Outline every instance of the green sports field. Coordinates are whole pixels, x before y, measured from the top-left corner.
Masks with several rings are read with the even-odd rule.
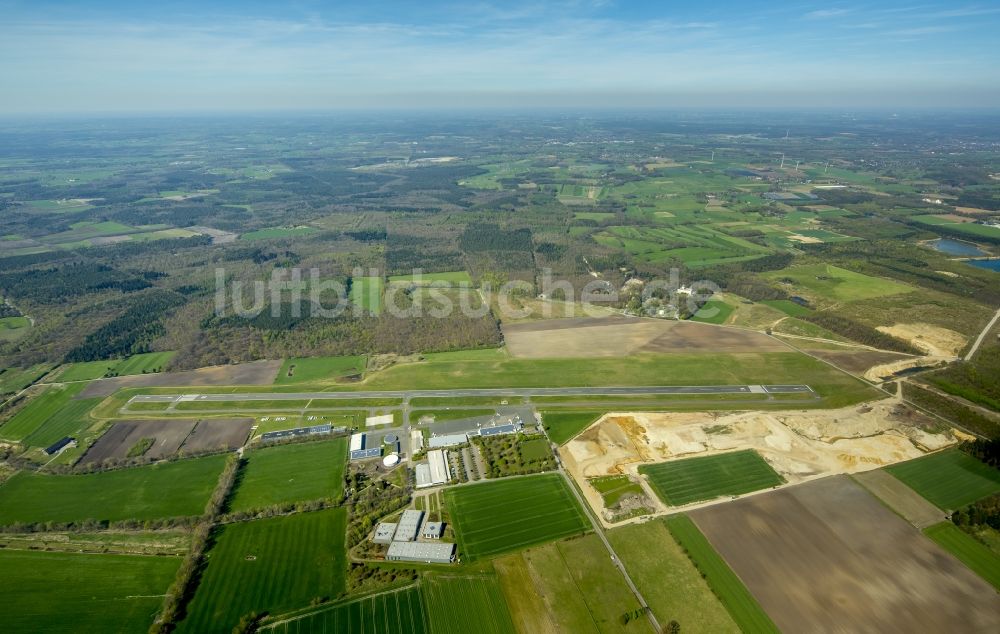
[[[961,561],[969,568],[1000,592],[1000,556],[992,550],[961,529],[950,522],[944,522],[927,528],[922,532]]]
[[[742,631],[758,633],[772,632],[777,633],[778,629],[733,571],[718,554],[693,522],[685,515],[678,514],[669,517],[665,521],[670,532],[685,551],[703,575],[709,586]]]
[[[327,498],[339,501],[343,494],[343,480],[347,457],[347,438],[260,448],[246,454],[247,463],[241,473],[238,485],[230,505],[230,510],[239,511],[270,506],[278,504]]]
[[[577,411],[544,410],[542,414],[543,425],[549,438],[554,442],[560,445],[564,444],[600,417],[604,412],[589,410]]]
[[[345,546],[346,510],[339,508],[227,525],[223,528],[208,555],[208,565],[178,631],[205,634],[219,632],[228,634],[244,615],[254,612],[279,613],[307,607],[313,599],[337,597],[345,588],[346,558]]]
[[[419,587],[409,586],[325,607],[274,625],[261,627],[261,631],[282,634],[313,632],[324,632],[332,634],[424,634],[430,631],[426,612]]]
[[[130,519],[139,520],[200,515],[216,484],[226,459],[224,454],[160,464],[81,475],[55,475],[20,472],[0,486],[0,524],[47,522],[77,522],[89,519],[115,521]]]
[[[557,474],[540,475],[450,488],[445,491],[445,501],[465,559],[473,560],[527,547],[587,531],[590,525],[562,477]]]
[[[292,358],[286,359],[275,379],[275,384],[289,384],[329,380],[347,376],[363,374],[368,358],[364,355],[351,356]]]
[[[957,449],[950,449],[944,451],[887,467],[886,470],[932,503],[944,510],[955,510],[989,495],[1000,492],[1000,470],[994,469]]]
[[[47,634],[85,632],[143,632],[150,626],[181,561],[179,557],[162,557],[127,555],[62,553],[29,551],[0,550],[0,630],[8,632],[43,632]]]
[[[515,630],[499,582],[495,576],[480,574],[445,574],[429,573],[423,577],[422,587],[430,617],[431,629],[435,634],[465,634],[471,632],[482,634],[514,634]]]
[[[677,506],[724,496],[742,494],[779,485],[784,481],[756,451],[744,450],[735,452],[716,455],[683,459],[639,467],[639,473],[647,476],[651,486],[660,498],[668,505]]]

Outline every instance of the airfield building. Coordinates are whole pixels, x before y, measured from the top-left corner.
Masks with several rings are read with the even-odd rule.
[[[429,521],[425,523],[422,533],[422,537],[425,539],[439,539],[443,536],[444,526],[443,522],[435,522]]]
[[[382,446],[366,447],[366,435],[363,433],[356,433],[351,436],[350,441],[349,454],[350,460],[363,460],[382,457]]]
[[[448,454],[446,450],[438,449],[432,449],[427,454],[427,462],[418,463],[415,468],[416,472],[416,488],[422,488],[444,484],[448,482],[451,478],[450,470],[448,464]]]
[[[429,440],[428,446],[432,449],[436,449],[460,445],[468,442],[468,435],[465,433],[459,433],[455,434],[445,434],[437,436],[432,436]]]
[[[292,438],[316,435],[323,435],[337,433],[343,433],[347,429],[343,427],[333,428],[332,424],[324,424],[314,426],[298,428],[263,433],[260,438],[260,442],[266,442]]]
[[[377,544],[390,544],[392,541],[397,529],[397,524],[384,522],[377,524],[372,541]]]
[[[394,541],[388,548],[386,559],[392,561],[404,561],[447,564],[453,562],[455,555],[455,545],[451,543],[444,543],[408,542]]]
[[[415,540],[419,532],[421,522],[424,514],[423,511],[410,509],[404,511],[398,523],[393,540],[395,542],[410,542]]]
[[[67,448],[76,447],[77,445],[75,438],[69,437],[65,437],[43,450],[48,455],[54,455]]]

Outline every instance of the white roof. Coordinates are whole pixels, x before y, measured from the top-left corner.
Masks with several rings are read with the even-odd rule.
[[[422,462],[415,465],[416,488],[422,488],[434,485],[432,484],[430,473],[430,466],[426,463]]]
[[[350,441],[350,451],[358,451],[364,448],[364,433],[356,433],[351,436]]]
[[[453,446],[465,443],[469,440],[466,433],[459,434],[448,434],[430,437],[428,445],[431,448],[437,448]]]
[[[401,542],[395,541],[389,547],[387,553],[387,559],[397,558],[414,561],[430,561],[445,562],[450,560],[454,554],[455,544],[438,542],[431,543],[425,542]]]
[[[447,451],[439,449],[428,451],[427,455],[430,472],[430,479],[433,484],[443,484],[451,479],[450,472],[447,461]]]

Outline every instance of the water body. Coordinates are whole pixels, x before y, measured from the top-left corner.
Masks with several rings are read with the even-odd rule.
[[[979,249],[975,244],[963,241],[947,238],[942,238],[928,242],[931,247],[938,251],[949,255],[973,257],[983,256],[988,254]]]
[[[989,258],[991,259],[973,260],[968,260],[967,263],[974,266],[998,272],[1000,272],[1000,258]]]

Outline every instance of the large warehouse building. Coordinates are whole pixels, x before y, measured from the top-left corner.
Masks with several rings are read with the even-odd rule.
[[[416,472],[416,488],[422,488],[444,484],[451,480],[450,470],[448,464],[448,452],[440,449],[427,451],[427,462],[417,464],[415,468]]]
[[[391,561],[405,561],[429,563],[440,563],[445,564],[450,563],[454,560],[455,544],[437,542],[433,543],[417,542],[406,542],[394,541],[388,548],[386,558]]]
[[[423,517],[423,511],[409,509],[404,511],[398,522],[394,538],[395,541],[414,541],[417,537]]]

